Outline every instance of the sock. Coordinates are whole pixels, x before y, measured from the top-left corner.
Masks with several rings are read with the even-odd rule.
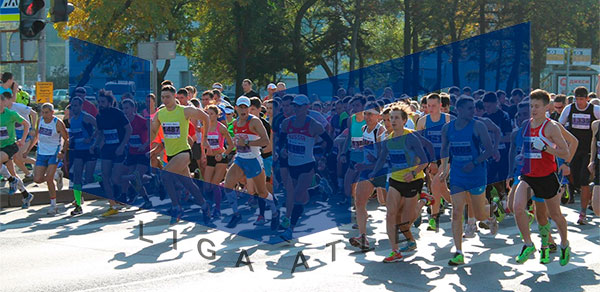
[[[569,246],[569,242],[567,241],[566,245],[563,245],[562,241],[560,245],[561,249],[564,249],[568,247]]]
[[[225,189],[225,194],[227,198],[227,199],[230,203],[232,209],[234,213],[238,213],[238,205],[236,196],[236,192],[233,190],[227,189],[226,191]]]
[[[56,198],[52,199],[50,199],[51,208],[52,207],[56,207]]]
[[[258,198],[259,211],[259,215],[262,216],[264,216],[265,211],[266,207],[266,204],[265,199],[261,198]]]
[[[462,252],[462,250],[457,250],[456,253],[460,254],[464,254]]]
[[[542,247],[547,247],[549,243],[548,241],[549,239],[549,234],[551,226],[550,222],[549,221],[546,225],[542,225],[538,224],[538,228],[541,239],[541,240]]]
[[[76,203],[79,206],[81,206],[81,201],[82,195],[81,191],[82,185],[78,184],[77,184],[73,186],[74,191],[74,195]]]
[[[3,163],[0,168],[0,175],[4,176],[2,177],[10,178],[12,177],[7,168]]]
[[[268,204],[269,204],[270,209],[273,213],[277,212],[277,209],[275,197],[270,193],[268,193],[268,195],[266,199],[262,201],[264,201]]]
[[[468,224],[474,224],[476,223],[476,219],[471,217],[469,217],[468,220]]]
[[[297,223],[304,210],[304,205],[300,204],[295,204],[292,210],[291,219],[291,225],[292,227],[296,226]]]

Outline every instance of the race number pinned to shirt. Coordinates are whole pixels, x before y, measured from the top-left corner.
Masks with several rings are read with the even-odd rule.
[[[471,144],[470,142],[462,141],[456,141],[454,142],[450,142],[450,147],[452,155],[452,159],[455,161],[469,161],[473,160],[473,158],[471,148]]]
[[[9,138],[8,131],[7,127],[5,126],[1,127],[0,128],[0,140],[4,140]]]
[[[589,130],[590,128],[591,118],[590,114],[574,113],[572,115],[572,128],[576,129]]]
[[[131,136],[130,134],[129,145],[132,147],[138,147],[142,146],[142,143],[140,135],[136,135],[132,134]]]
[[[181,133],[180,129],[180,125],[179,122],[163,122],[162,125],[164,136],[167,139],[176,139],[180,138]]]
[[[118,132],[117,129],[109,129],[107,130],[103,130],[103,132],[105,140],[105,144],[118,144],[119,142]]]
[[[43,127],[40,126],[39,130],[39,134],[42,135],[47,136],[51,136],[52,134],[52,129]]]
[[[406,154],[404,150],[400,149],[389,149],[389,158],[392,168],[397,169],[403,169],[408,168],[408,164]]]

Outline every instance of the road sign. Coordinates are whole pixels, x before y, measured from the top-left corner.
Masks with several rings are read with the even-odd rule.
[[[592,54],[592,50],[589,48],[574,48],[573,51],[572,61],[572,65],[577,66],[587,66],[591,65]]]
[[[547,53],[546,64],[549,65],[564,65],[565,63],[565,49],[561,48],[547,48]]]
[[[45,102],[52,103],[53,101],[53,82],[36,82],[36,101],[38,104],[47,103]]]
[[[564,94],[568,95],[573,93],[574,89],[580,86],[586,87],[590,92],[591,88],[591,76],[570,76],[568,77],[563,75],[558,77],[558,91],[560,94]],[[570,83],[567,88],[567,82]]]
[[[19,0],[0,0],[0,22],[15,21],[19,21],[20,19],[20,14],[18,8]]]

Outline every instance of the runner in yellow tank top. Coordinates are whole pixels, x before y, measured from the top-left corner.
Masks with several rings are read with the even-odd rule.
[[[419,136],[411,130],[403,128],[408,117],[406,106],[393,106],[391,110],[391,124],[394,132],[384,141],[381,154],[371,175],[375,175],[389,158],[391,163],[389,171],[394,171],[389,180],[389,187],[386,205],[387,211],[386,227],[392,250],[389,256],[385,258],[383,262],[396,262],[402,259],[401,253],[416,250],[416,242],[410,230],[410,226],[417,218],[423,206],[432,203],[433,197],[421,192],[425,176],[423,172],[428,163],[417,164],[428,160]],[[399,250],[397,241],[398,227],[402,232],[408,241],[406,246]]]
[[[164,145],[168,158],[168,164],[162,169],[167,172],[162,172],[162,178],[165,188],[171,199],[174,212],[173,216],[171,220],[171,224],[177,223],[183,215],[183,211],[179,201],[179,196],[175,190],[174,179],[179,180],[190,194],[194,196],[196,203],[202,206],[204,222],[208,223],[210,219],[210,215],[209,206],[202,196],[199,188],[190,177],[188,166],[191,160],[191,148],[187,141],[188,135],[189,119],[201,120],[203,124],[208,124],[208,114],[201,109],[190,106],[182,106],[178,105],[175,97],[176,92],[174,87],[169,85],[161,88],[161,98],[165,107],[158,111],[151,123],[151,142],[155,139],[160,126],[162,127],[164,138]]]

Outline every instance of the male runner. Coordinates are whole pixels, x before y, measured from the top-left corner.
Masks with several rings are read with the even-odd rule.
[[[592,205],[594,212],[597,216],[600,216],[600,157],[600,129],[599,131],[600,119],[592,123],[593,136],[591,146],[591,153],[590,160],[588,165],[588,169],[594,178],[593,183],[594,183]]]

